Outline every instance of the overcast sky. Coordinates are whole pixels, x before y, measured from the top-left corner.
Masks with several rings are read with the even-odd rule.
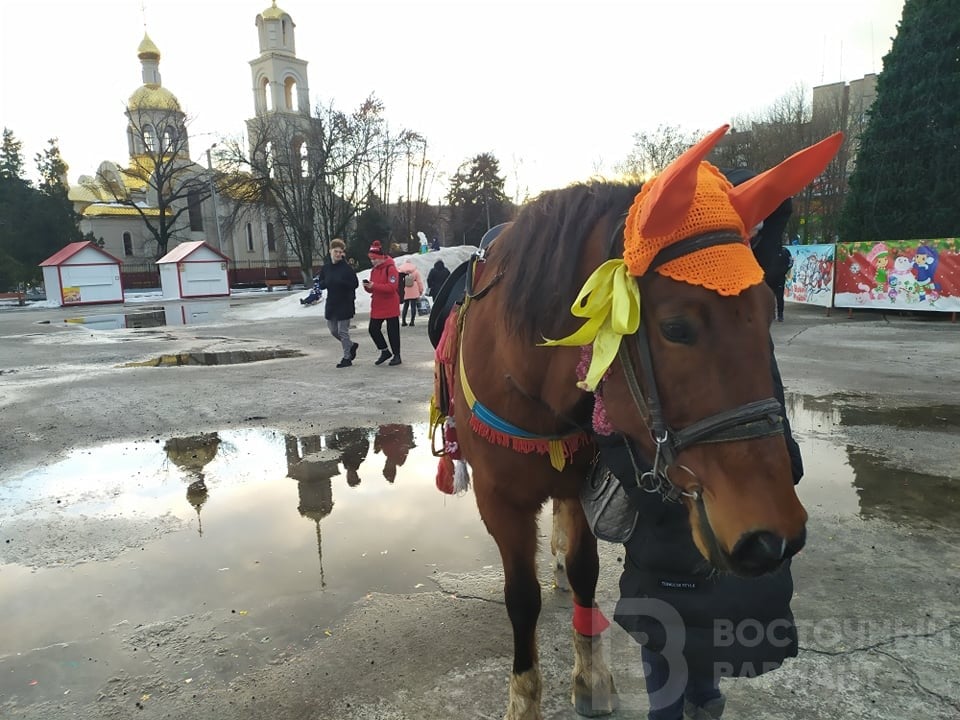
[[[509,194],[560,187],[611,169],[630,152],[633,134],[665,124],[708,131],[736,117],[761,111],[800,83],[807,88],[879,72],[900,19],[904,0],[581,0],[440,0],[425,2],[350,0],[280,0],[277,4],[295,20],[297,56],[307,60],[311,99],[349,111],[373,92],[384,102],[391,127],[417,130],[429,142],[429,154],[443,177],[480,152],[491,152],[499,159]],[[21,139],[29,168],[50,137],[57,137],[73,183],[81,174],[94,174],[101,160],[126,161],[124,104],[142,81],[136,50],[146,30],[161,52],[162,85],[173,92],[190,118],[191,152],[197,161],[220,135],[240,135],[253,111],[250,62],[260,54],[255,19],[271,0],[0,0],[0,123]]]

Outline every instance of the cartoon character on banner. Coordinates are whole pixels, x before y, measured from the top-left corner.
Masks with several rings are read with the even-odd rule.
[[[939,254],[935,248],[924,245],[919,247],[913,259],[913,265],[916,270],[916,282],[920,303],[929,297],[931,304],[939,297],[940,286],[934,280],[939,261]]]
[[[895,258],[889,278],[889,290],[888,294],[892,302],[896,302],[898,298],[906,302],[915,302],[917,297],[916,288],[916,279],[914,275],[912,260],[905,255],[900,255]]]
[[[887,246],[882,242],[878,242],[870,251],[866,256],[866,260],[874,269],[874,284],[873,288],[863,283],[858,284],[858,288],[868,294],[870,299],[882,298],[886,295],[888,278],[887,269],[889,259]]]

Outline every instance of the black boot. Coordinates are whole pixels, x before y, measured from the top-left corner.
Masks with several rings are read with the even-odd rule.
[[[400,365],[402,361],[401,362],[401,357],[398,355],[394,355],[391,360],[390,359],[389,365],[393,366]]]
[[[388,360],[392,357],[392,353],[388,350],[384,349],[381,350],[379,358],[375,361],[375,365],[380,365]]]

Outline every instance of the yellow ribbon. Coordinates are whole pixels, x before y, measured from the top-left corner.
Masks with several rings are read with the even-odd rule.
[[[629,272],[623,259],[611,259],[599,266],[586,281],[571,308],[572,315],[588,319],[578,330],[566,337],[555,340],[545,340],[541,346],[582,346],[592,343],[593,349],[591,362],[584,381],[578,382],[578,387],[593,392],[616,356],[622,337],[637,332],[640,322],[640,294],[636,279]]]

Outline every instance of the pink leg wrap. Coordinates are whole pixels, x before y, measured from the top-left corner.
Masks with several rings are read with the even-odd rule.
[[[598,607],[593,607],[587,608],[574,603],[573,622],[573,626],[576,631],[582,635],[591,637],[598,636],[611,625],[610,624]]]

